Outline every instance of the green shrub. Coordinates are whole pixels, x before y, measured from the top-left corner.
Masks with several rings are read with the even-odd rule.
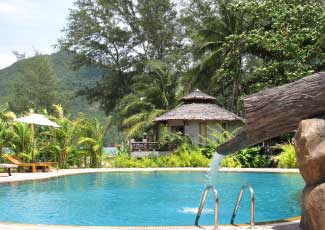
[[[203,148],[197,147],[190,144],[183,143],[178,149],[178,150],[171,154],[159,157],[151,157],[153,156],[145,157],[140,159],[132,158],[128,155],[124,153],[122,154],[118,154],[115,158],[111,163],[112,167],[126,168],[127,167],[137,167],[141,168],[148,167],[209,167],[210,160],[201,152],[205,149]]]
[[[296,154],[294,146],[292,143],[288,143],[288,144],[277,145],[281,148],[282,152],[276,158],[278,161],[278,167],[283,168],[297,168]]]
[[[226,157],[220,162],[220,166],[223,167],[233,167],[242,168],[240,167],[247,168],[261,168],[274,167],[274,163],[272,161],[270,156],[268,155],[264,155],[260,154],[260,148],[258,147],[254,147],[246,149],[240,151],[235,154]]]
[[[121,146],[117,147],[116,155],[119,156],[123,155],[124,156],[130,156],[130,149],[128,144],[122,144]]]
[[[229,156],[228,156],[223,159],[220,163],[220,167],[237,168],[242,168],[242,166],[239,160],[233,155]]]
[[[192,142],[191,138],[189,136],[185,135],[184,135],[180,132],[174,133],[170,133],[168,132],[164,134],[163,135],[159,142],[160,142],[160,148],[164,150],[172,150],[176,149],[182,145],[183,144],[191,144]]]

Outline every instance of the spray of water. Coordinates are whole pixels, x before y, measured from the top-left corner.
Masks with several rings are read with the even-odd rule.
[[[213,184],[216,180],[217,173],[219,170],[219,165],[220,161],[224,158],[224,156],[215,152],[215,153],[212,160],[210,164],[210,169],[207,174],[206,177],[206,185],[213,185]]]

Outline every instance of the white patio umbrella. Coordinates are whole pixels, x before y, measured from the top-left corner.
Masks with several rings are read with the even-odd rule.
[[[19,122],[31,124],[32,126],[33,143],[32,144],[32,160],[34,160],[34,144],[35,146],[34,139],[34,125],[48,126],[57,128],[60,127],[59,125],[54,122],[50,120],[46,117],[43,115],[34,113],[23,117],[22,117],[14,119],[15,122]]]
[[[49,126],[57,128],[60,127],[59,125],[54,122],[53,122],[43,115],[39,114],[31,114],[26,116],[14,119],[14,121],[19,122],[33,124],[44,126]]]

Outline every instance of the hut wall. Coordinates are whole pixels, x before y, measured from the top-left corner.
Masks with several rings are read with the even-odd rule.
[[[169,121],[168,122],[168,132],[172,133],[170,132],[172,132],[172,127],[179,126],[184,126],[184,122],[181,120],[171,120]]]
[[[200,123],[196,121],[187,121],[185,124],[184,131],[185,135],[187,135],[191,138],[193,143],[195,144],[199,144],[200,142]]]
[[[208,122],[208,139],[213,140],[215,140],[216,139],[215,134],[217,132],[222,132],[222,129],[224,129],[229,132],[232,133],[242,126],[242,122],[240,121],[212,121]]]
[[[208,134],[207,136],[209,140],[214,140],[215,138],[215,133],[217,132],[221,132],[222,130],[222,122],[216,121],[211,121],[207,123],[208,127]]]
[[[190,121],[174,120],[172,121],[168,121],[168,130],[171,134],[172,130],[172,127],[179,126],[183,126],[184,128],[184,134],[189,136],[194,144],[205,144],[205,142],[200,143],[202,142],[201,133],[202,125],[206,125],[207,135],[207,139],[212,140],[216,139],[215,138],[215,133],[217,132],[221,132],[223,128],[230,132],[232,132],[239,128],[242,124],[240,121],[231,121],[227,122],[217,121]]]

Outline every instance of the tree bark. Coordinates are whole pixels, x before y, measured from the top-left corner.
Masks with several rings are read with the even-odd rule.
[[[325,114],[325,72],[320,72],[294,82],[260,92],[243,98],[244,114],[245,114],[246,124],[235,137],[217,148],[217,152],[220,154],[226,155],[262,142],[262,141],[282,135],[297,129],[298,125],[301,120],[320,116]]]

